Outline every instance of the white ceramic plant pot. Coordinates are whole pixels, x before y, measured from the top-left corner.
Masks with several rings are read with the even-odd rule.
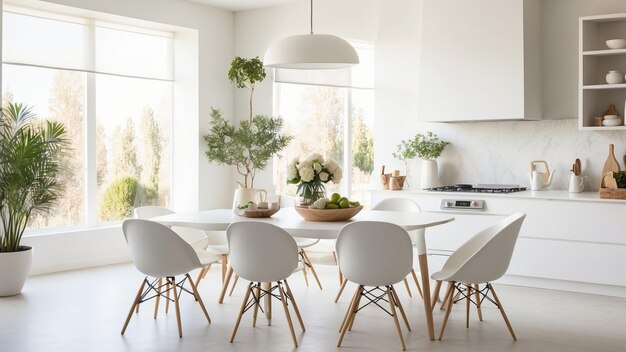
[[[623,75],[620,71],[612,70],[607,74],[606,75],[606,80],[608,84],[620,84],[624,82],[624,73]]]
[[[32,248],[24,246],[25,250],[17,252],[0,252],[0,297],[11,296],[16,295],[20,293],[24,285],[31,268],[32,260]]]
[[[421,160],[421,169],[420,188],[422,189],[436,187],[440,186],[439,181],[438,165],[436,160]]]

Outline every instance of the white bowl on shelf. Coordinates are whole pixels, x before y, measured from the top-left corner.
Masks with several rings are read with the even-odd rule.
[[[608,119],[610,120],[605,119],[603,122],[603,126],[621,126],[622,124],[622,120],[620,119]]]
[[[622,49],[626,48],[626,39],[611,39],[606,41],[606,45],[611,49]]]
[[[617,115],[604,115],[604,119],[607,120],[612,120],[617,119],[620,117]]]

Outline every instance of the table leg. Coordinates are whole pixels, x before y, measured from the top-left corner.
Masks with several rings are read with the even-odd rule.
[[[222,304],[231,278],[233,273],[233,271],[232,267],[229,266],[227,272],[223,285],[218,302],[220,304]]]
[[[423,301],[424,305],[427,324],[430,340],[435,340],[434,331],[433,318],[431,306],[431,300],[429,271],[428,267],[427,256],[426,254],[419,254],[419,258],[420,272],[422,277],[423,293]]]

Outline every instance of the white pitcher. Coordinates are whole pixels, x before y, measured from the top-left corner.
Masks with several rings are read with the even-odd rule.
[[[238,188],[234,191],[233,205],[233,209],[236,209],[240,205],[246,204],[251,201],[257,203],[266,201],[267,195],[266,190],[253,188],[245,188],[241,183],[237,182]]]

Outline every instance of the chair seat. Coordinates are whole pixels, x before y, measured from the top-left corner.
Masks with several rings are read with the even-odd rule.
[[[228,245],[229,244],[216,244],[214,245],[210,245],[206,247],[206,251],[214,254],[221,255],[228,255],[230,252]]]
[[[200,261],[203,266],[207,266],[206,265],[215,263],[219,261],[219,256],[209,252],[205,251],[197,251],[197,254]]]
[[[442,270],[437,272],[436,272],[431,275],[431,279],[438,281],[447,281],[447,279],[456,271],[452,270]]]
[[[320,240],[319,239],[299,238],[294,238],[299,249],[310,247],[318,243],[319,243]]]

